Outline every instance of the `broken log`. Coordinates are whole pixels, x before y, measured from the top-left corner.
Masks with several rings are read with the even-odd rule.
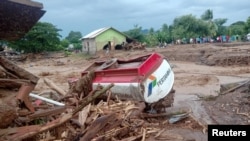
[[[25,83],[23,84],[22,84],[20,88],[16,97],[20,102],[25,104],[25,105],[32,113],[36,111],[35,110],[30,100],[29,95],[32,90],[34,90],[35,86],[34,84],[30,83]]]
[[[250,80],[248,80],[242,83],[239,83],[239,84],[231,88],[229,88],[229,89],[224,91],[219,94],[222,95],[223,95],[228,93],[241,87],[246,84],[250,82]]]
[[[0,88],[20,88],[23,83],[30,83],[30,81],[29,80],[17,79],[12,79],[0,78]]]
[[[40,78],[36,76],[22,68],[18,66],[12,62],[5,58],[1,56],[0,57],[0,65],[9,72],[17,76],[21,79],[23,79],[30,80],[32,83],[37,84],[37,83],[39,79]]]
[[[66,94],[66,92],[55,84],[54,82],[47,78],[44,78],[44,81],[49,87],[57,92],[63,96],[67,95]]]
[[[117,118],[116,117],[114,113],[111,114],[102,116],[103,117],[98,118],[86,129],[86,133],[84,135],[80,140],[81,141],[89,141],[95,137],[97,133],[101,131],[108,123],[113,121]]]
[[[90,112],[91,104],[89,104],[89,105],[84,107],[82,111],[79,112],[79,115],[78,120],[81,126],[85,126],[84,125],[87,119],[89,112]]]
[[[10,73],[4,69],[5,68],[0,67],[0,74],[2,74],[0,77],[0,79],[2,75],[2,78],[11,78],[18,79],[18,77],[13,74]]]
[[[36,119],[37,118],[51,116],[56,115],[62,113],[66,110],[66,107],[53,107],[55,108],[51,108],[47,110],[36,111],[36,112],[28,116],[29,119],[32,120]]]
[[[4,78],[0,78],[0,88],[12,88],[16,89],[14,88],[19,88],[24,84],[31,84],[31,81],[30,80],[20,79],[12,79]]]

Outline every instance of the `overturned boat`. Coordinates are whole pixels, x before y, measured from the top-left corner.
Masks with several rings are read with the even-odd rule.
[[[149,53],[151,54],[144,55],[127,60],[122,60],[115,58],[110,59],[106,61],[98,61],[93,63],[84,70],[80,75],[85,76],[89,71],[94,70],[95,76],[93,80],[92,86],[94,90],[98,85],[106,86],[112,83],[115,85],[111,89],[112,94],[122,100],[132,100],[143,101],[148,104],[154,107],[168,107],[172,105],[173,101],[174,92],[173,88],[174,82],[174,74],[169,63],[161,54],[155,53]]]

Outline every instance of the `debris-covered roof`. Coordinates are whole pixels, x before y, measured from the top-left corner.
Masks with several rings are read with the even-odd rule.
[[[38,2],[36,2],[29,0],[1,0],[0,7],[0,40],[16,40],[24,36],[38,21],[44,14],[46,12],[43,10],[43,4]]]

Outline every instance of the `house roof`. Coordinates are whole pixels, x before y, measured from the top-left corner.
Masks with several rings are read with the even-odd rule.
[[[29,0],[1,0],[0,9],[0,39],[3,40],[11,41],[12,40],[16,40],[22,38],[38,21],[45,13],[47,11],[42,10],[43,8],[43,4],[38,2],[36,2]]]
[[[112,27],[103,27],[105,28],[101,28],[93,31],[81,38],[81,40],[86,39],[91,39],[96,37],[102,33],[110,29],[112,29],[120,33],[121,34],[122,34],[127,37],[125,34],[117,30]]]

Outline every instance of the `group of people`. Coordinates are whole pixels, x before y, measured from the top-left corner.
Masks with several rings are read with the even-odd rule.
[[[177,39],[175,43],[176,44],[186,44],[188,43],[193,44],[208,43],[214,43],[218,42],[216,43],[220,42],[219,43],[223,42],[224,43],[228,42],[235,41],[239,40],[239,37],[237,36],[231,36],[231,37],[227,35],[220,35],[222,36],[218,36],[214,38],[210,37],[202,37],[190,38],[189,41],[185,38],[181,39]]]

